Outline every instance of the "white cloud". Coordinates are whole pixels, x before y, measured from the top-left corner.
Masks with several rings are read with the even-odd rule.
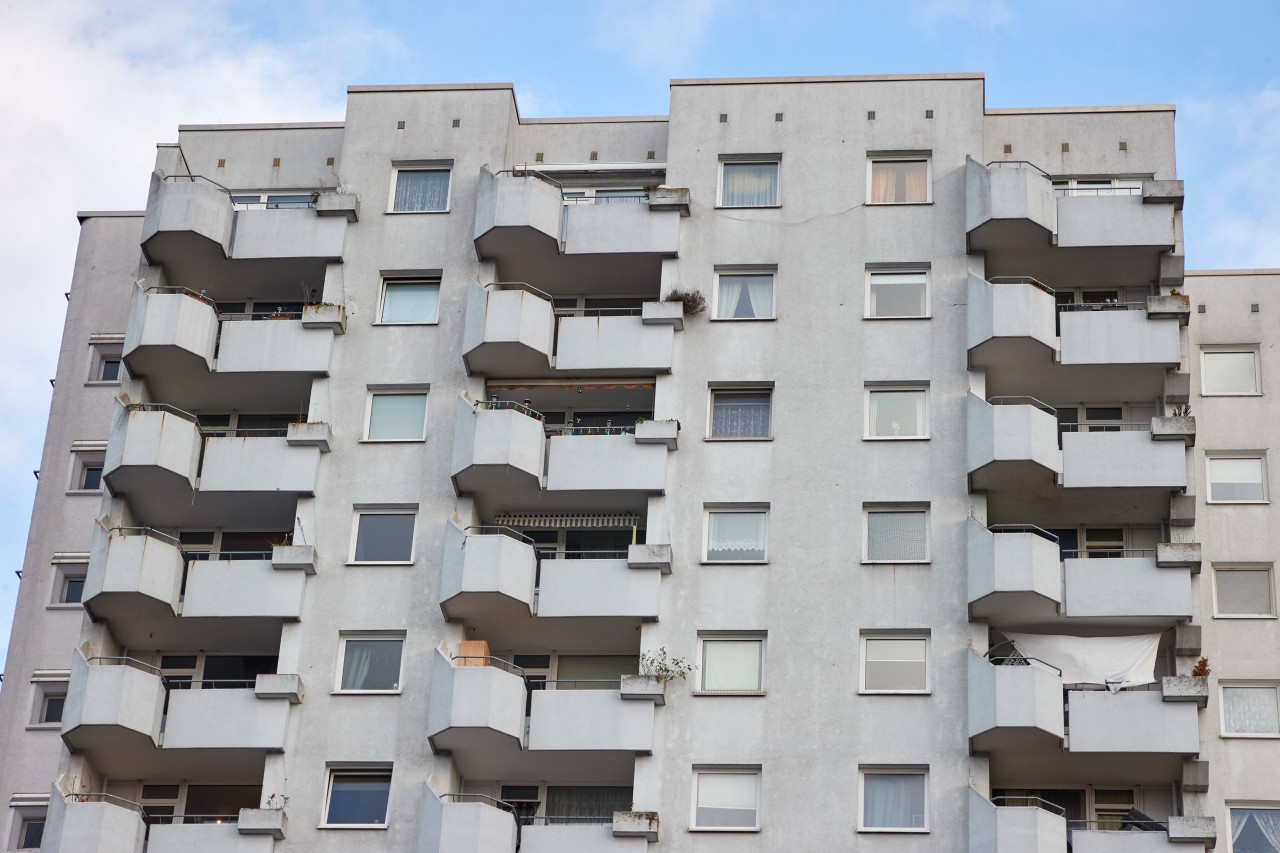
[[[0,645],[6,638],[16,584],[9,570],[21,565],[33,483],[31,469],[38,467],[49,402],[48,378],[54,376],[62,321],[78,236],[74,212],[79,209],[139,209],[143,207],[156,143],[176,141],[178,123],[323,120],[343,117],[346,76],[357,71],[362,59],[403,53],[395,35],[355,25],[348,9],[340,20],[324,20],[323,13],[300,17],[286,44],[255,34],[225,2],[155,4],[146,0],[114,0],[111,4],[47,0],[4,4],[5,47],[0,56],[0,115],[4,116],[5,227],[0,232],[0,267],[5,273],[5,311],[0,316],[0,392],[7,404],[0,416],[0,514],[0,562],[9,580],[0,584]],[[87,547],[88,532],[67,547]]]
[[[1013,24],[1014,16],[1006,0],[930,0],[915,7],[915,16],[919,24],[931,30],[935,30],[945,28],[949,30],[957,25],[976,25],[979,29],[993,30]]]
[[[611,0],[600,5],[598,27],[602,44],[613,46],[636,67],[651,71],[678,68],[691,60],[699,53],[708,34],[708,28],[720,8],[726,6],[725,0],[653,0],[647,3],[632,3],[625,0]]]

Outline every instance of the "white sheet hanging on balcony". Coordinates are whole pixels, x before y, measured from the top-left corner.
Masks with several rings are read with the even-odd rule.
[[[1037,659],[1061,669],[1064,684],[1100,684],[1113,692],[1122,688],[1156,682],[1154,672],[1160,634],[1107,637],[1084,637],[1006,633],[1007,637],[1024,657]]]

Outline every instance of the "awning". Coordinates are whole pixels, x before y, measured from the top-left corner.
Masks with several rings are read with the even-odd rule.
[[[495,525],[522,528],[576,529],[589,528],[628,528],[640,526],[641,522],[639,515],[631,513],[615,514],[565,515],[533,514],[497,514],[491,523]]]

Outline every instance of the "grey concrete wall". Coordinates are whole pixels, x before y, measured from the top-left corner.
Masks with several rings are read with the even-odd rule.
[[[1175,178],[1174,112],[1172,108],[1140,108],[1132,109],[1105,107],[1093,109],[1084,107],[1061,109],[996,110],[987,112],[984,123],[983,162],[1011,159],[1029,161],[1053,175],[1074,176],[1152,175],[1159,180]],[[1003,153],[1005,144],[1011,145],[1012,153]],[[1120,151],[1120,141],[1127,142],[1127,150]],[[1067,143],[1068,151],[1062,151],[1063,143]]]

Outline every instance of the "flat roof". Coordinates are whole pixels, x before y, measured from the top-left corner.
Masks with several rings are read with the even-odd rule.
[[[657,115],[655,116],[615,116],[593,117],[558,117],[536,118],[521,118],[521,124],[565,124],[588,123],[660,123],[669,122],[669,115]]]
[[[339,121],[320,122],[223,124],[180,124],[178,128],[179,132],[192,131],[228,131],[251,130],[255,131],[272,130],[329,129],[343,129],[346,123]]]
[[[141,217],[145,217],[145,211],[130,211],[121,210],[117,211],[78,211],[76,214],[77,220],[82,224],[86,219],[95,218],[118,218]]]
[[[1184,276],[1249,276],[1272,275],[1280,275],[1280,269],[1274,268],[1257,268],[1255,269],[1230,269],[1208,270],[1186,270]]]
[[[963,73],[921,74],[855,75],[820,76],[766,77],[720,78],[695,78],[673,79],[669,82],[671,86],[726,85],[783,84],[910,81],[965,80],[985,80],[985,75],[981,72],[964,72]]]
[[[1153,112],[1176,112],[1176,106],[1171,104],[1157,105],[1086,106],[1011,108],[988,108],[983,111],[987,115],[1010,115],[1055,114],[1106,113]]]
[[[475,90],[514,90],[514,84],[509,82],[490,83],[429,84],[356,85],[348,85],[347,93],[401,92],[426,91]]]

